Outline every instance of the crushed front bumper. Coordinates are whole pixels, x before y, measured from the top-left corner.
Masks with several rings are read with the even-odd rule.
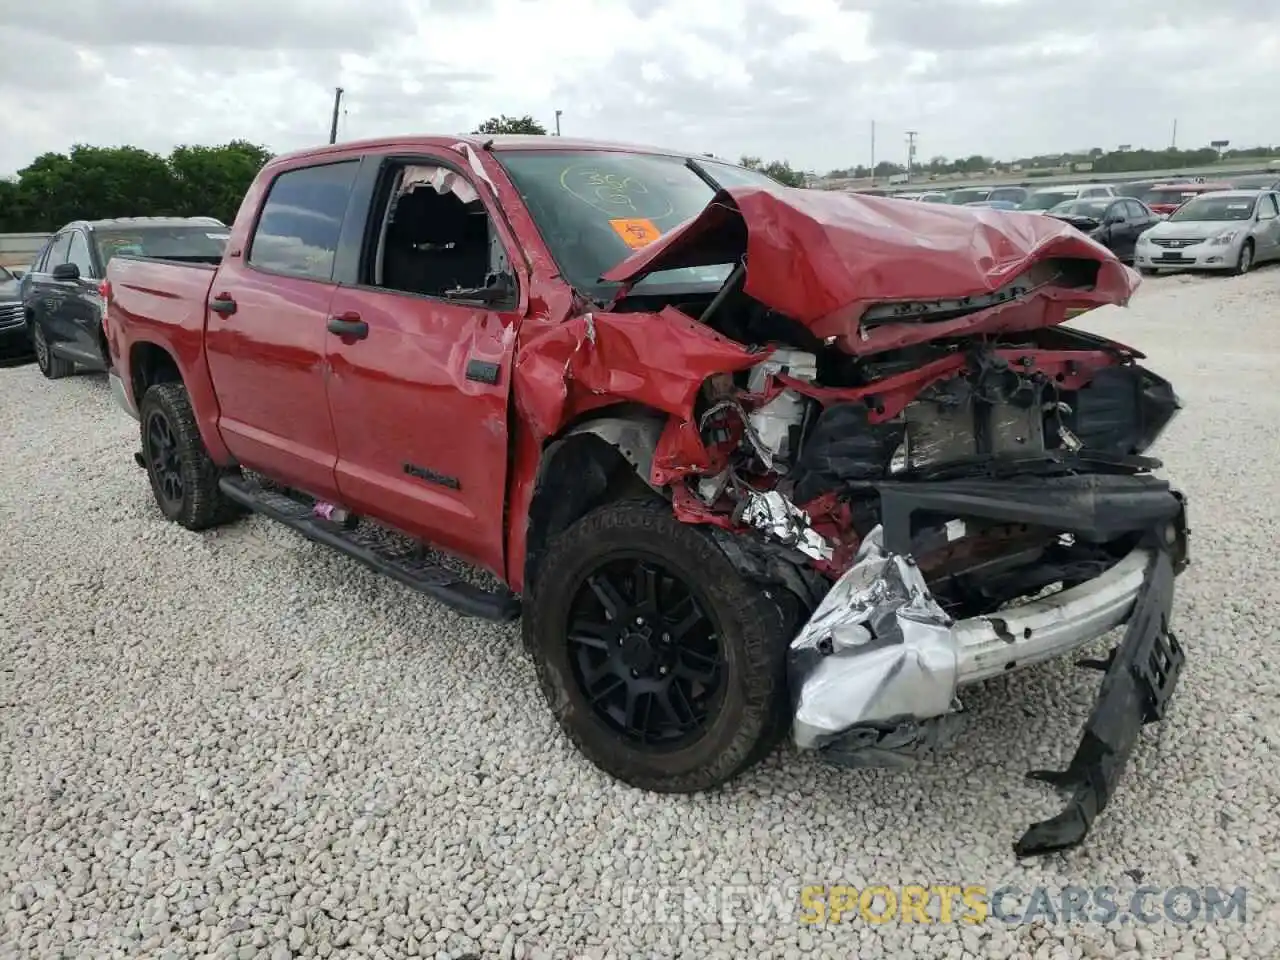
[[[1168,626],[1174,575],[1188,564],[1184,500],[1159,480],[1106,476],[1077,478],[1040,489],[1040,503],[1022,483],[924,484],[882,492],[882,524],[865,539],[852,567],[836,583],[792,643],[789,664],[795,706],[793,736],[798,747],[818,750],[826,759],[853,767],[909,764],[919,751],[943,745],[955,731],[960,711],[958,692],[966,685],[1071,652],[1128,622],[1125,638],[1100,667],[1108,672],[1077,753],[1064,773],[1033,775],[1075,793],[1061,816],[1031,827],[1014,847],[1021,857],[1070,848],[1083,840],[1096,814],[1106,806],[1142,725],[1160,718],[1184,657]],[[909,553],[913,513],[948,510],[964,515],[1038,523],[1101,543],[1141,532],[1129,553],[1100,575],[1067,590],[987,616],[954,622],[939,606]]]

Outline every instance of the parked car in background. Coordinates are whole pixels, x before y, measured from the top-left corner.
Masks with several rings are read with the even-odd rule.
[[[37,364],[46,378],[55,379],[72,374],[78,366],[87,370],[106,371],[110,366],[102,324],[106,266],[116,255],[127,254],[194,263],[219,263],[228,235],[228,227],[212,217],[175,218],[145,217],[73,222],[57,232],[37,256],[23,285],[23,308]]]
[[[982,200],[965,204],[966,207],[988,208],[1004,210],[1014,210],[1018,209],[1019,204],[1011,200]]]
[[[955,205],[964,205],[975,202],[987,200],[992,192],[990,188],[960,188],[948,192],[946,202]]]
[[[1232,178],[1230,184],[1233,189],[1255,189],[1280,191],[1280,175],[1274,174],[1256,174]]]
[[[945,192],[937,191],[931,191],[920,194],[917,201],[927,203],[948,203],[948,197]]]
[[[31,344],[22,304],[21,278],[13,271],[0,265],[0,365],[8,366],[16,363],[29,361],[32,354]]]
[[[1214,192],[1194,197],[1179,207],[1165,220],[1143,234],[1137,246],[1135,262],[1140,271],[1149,273],[1161,268],[1209,270],[1229,270],[1237,274],[1247,273],[1256,263],[1280,259],[1280,192],[1243,190]]]
[[[1059,204],[1074,200],[1116,196],[1115,189],[1109,185],[1060,185],[1033,190],[1019,206],[1019,210],[1042,214]]]
[[[1166,216],[1171,214],[1187,201],[1204,194],[1233,189],[1231,183],[1187,182],[1177,183],[1163,182],[1153,187],[1142,196],[1142,201],[1155,212]]]
[[[1016,186],[1004,186],[993,188],[985,199],[993,204],[998,203],[1012,203],[1015,208],[1025,201],[1031,192],[1028,188]]]
[[[1070,224],[1112,251],[1124,262],[1133,262],[1138,237],[1160,221],[1160,217],[1139,200],[1122,197],[1108,197],[1068,201],[1049,209],[1048,214]]]
[[[1193,183],[1193,178],[1146,179],[1128,182],[1115,186],[1116,195],[1126,197],[1141,199],[1154,187],[1158,185],[1174,185],[1184,183]]]

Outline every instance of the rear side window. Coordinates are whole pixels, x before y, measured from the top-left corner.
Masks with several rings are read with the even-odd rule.
[[[270,188],[250,245],[248,263],[257,268],[310,279],[327,280],[332,276],[333,264],[345,211],[358,168],[358,160],[287,171],[277,177]]]
[[[71,233],[67,232],[57,236],[51,244],[50,251],[44,266],[45,271],[50,271],[56,266],[66,262],[71,239]]]
[[[73,233],[68,255],[68,262],[76,264],[79,269],[81,277],[88,278],[93,277],[94,273],[89,248],[83,234],[78,230]]]

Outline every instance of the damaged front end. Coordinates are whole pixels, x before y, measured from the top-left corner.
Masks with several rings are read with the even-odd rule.
[[[973,683],[1071,652],[1128,623],[1124,638],[1101,667],[1106,673],[1096,708],[1065,773],[1038,776],[1074,793],[1063,815],[1030,828],[1015,847],[1024,856],[1076,846],[1109,799],[1141,725],[1160,718],[1183,659],[1169,626],[1173,576],[1187,565],[1185,505],[1145,453],[1180,408],[1172,386],[1139,364],[1140,352],[1060,324],[1097,306],[1126,303],[1139,281],[1112,254],[1052,218],[1016,217],[989,211],[916,209],[899,201],[818,196],[815,191],[722,190],[703,214],[671,231],[605,275],[624,286],[609,309],[594,315],[589,349],[569,344],[563,379],[618,397],[631,367],[603,362],[639,315],[666,323],[690,359],[649,391],[670,398],[644,481],[668,494],[680,520],[705,525],[746,576],[786,589],[803,613],[788,658],[795,745],[847,766],[902,765],[951,740],[962,718],[961,693]],[[715,296],[654,300],[631,288],[651,272],[716,263],[734,266]],[[632,336],[625,351],[633,358],[652,348]]]

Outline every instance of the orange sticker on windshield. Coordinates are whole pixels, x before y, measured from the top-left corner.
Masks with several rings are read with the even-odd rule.
[[[651,220],[642,218],[624,218],[622,219],[612,219],[608,222],[630,248],[637,249],[646,246],[661,237],[661,232]]]

